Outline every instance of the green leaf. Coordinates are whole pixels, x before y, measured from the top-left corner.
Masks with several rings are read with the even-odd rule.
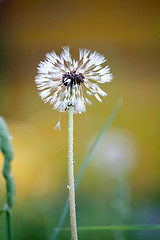
[[[116,115],[122,104],[122,99],[120,99],[117,104],[116,106],[109,117],[106,122],[96,139],[88,155],[84,161],[78,173],[75,183],[75,191],[79,185],[79,184],[86,169],[94,154],[103,137],[111,124]],[[56,240],[58,236],[60,230],[63,224],[67,214],[69,207],[69,200],[66,200],[65,205],[56,229],[57,229],[54,234],[52,238],[52,240]]]

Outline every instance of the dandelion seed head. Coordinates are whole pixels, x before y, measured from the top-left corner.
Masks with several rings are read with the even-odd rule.
[[[81,113],[86,111],[86,104],[92,105],[92,102],[87,98],[93,95],[100,102],[102,102],[100,96],[104,97],[104,96],[108,95],[98,86],[101,84],[112,81],[112,75],[109,66],[103,67],[102,68],[102,64],[107,61],[104,56],[96,52],[97,51],[92,52],[86,49],[79,49],[79,60],[72,59],[70,52],[69,47],[64,47],[59,57],[54,51],[46,54],[46,59],[39,64],[38,69],[38,73],[35,80],[40,96],[46,104],[48,101],[53,107],[53,108],[61,112],[65,112],[71,104],[74,108],[74,113]]]

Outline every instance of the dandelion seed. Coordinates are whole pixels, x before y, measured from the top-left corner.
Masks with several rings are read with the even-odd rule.
[[[60,120],[61,122],[61,114],[60,112],[60,116],[58,121],[55,127],[54,128],[55,131],[56,129],[60,131],[61,131]]]
[[[35,80],[37,87],[40,92],[39,94],[45,103],[49,102],[53,107],[61,112],[65,112],[70,106],[74,106],[74,113],[81,113],[86,111],[86,104],[91,105],[91,101],[86,97],[87,94],[90,98],[93,94],[98,101],[102,102],[100,96],[104,96],[108,95],[98,86],[101,84],[112,81],[112,75],[110,72],[110,68],[107,66],[103,68],[102,65],[106,60],[104,56],[96,52],[97,51],[92,52],[86,49],[79,49],[79,60],[72,59],[70,54],[69,47],[64,47],[62,53],[58,57],[54,51],[50,53],[46,54],[46,59],[38,65],[38,74]],[[59,121],[56,127],[60,126]],[[86,91],[83,90],[86,88]]]
[[[58,129],[60,132],[61,128],[60,126],[60,122],[59,120],[54,128],[54,130]]]

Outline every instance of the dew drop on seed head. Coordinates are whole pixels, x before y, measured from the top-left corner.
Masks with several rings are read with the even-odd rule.
[[[67,188],[70,189],[69,183],[68,185],[67,183]]]

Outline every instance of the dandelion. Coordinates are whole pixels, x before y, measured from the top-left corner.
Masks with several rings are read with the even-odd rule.
[[[100,96],[104,96],[108,95],[98,86],[101,84],[112,81],[112,75],[110,72],[110,68],[107,66],[103,68],[102,65],[106,60],[104,56],[96,52],[97,51],[92,52],[86,49],[79,49],[79,60],[72,59],[70,54],[69,47],[64,47],[62,52],[60,56],[57,56],[55,52],[48,53],[45,60],[39,64],[38,69],[38,74],[36,77],[35,81],[40,92],[39,95],[43,99],[45,103],[48,102],[52,105],[54,109],[64,113],[68,109],[69,116],[68,123],[68,173],[69,181],[67,187],[69,192],[70,212],[70,219],[72,240],[78,240],[76,219],[75,198],[74,174],[73,145],[73,114],[76,113],[82,114],[81,113],[86,111],[86,104],[91,104],[91,101],[87,98],[93,95],[98,101],[102,102]],[[55,128],[60,128],[60,119],[59,121]]]
[[[38,74],[36,77],[35,81],[40,92],[39,94],[45,103],[48,102],[56,109],[62,112],[66,111],[69,107],[69,106],[73,106],[74,110],[74,113],[81,113],[86,111],[86,104],[92,104],[92,102],[87,98],[93,95],[98,101],[102,102],[100,96],[104,96],[108,95],[98,86],[101,84],[112,81],[112,75],[109,66],[103,68],[102,65],[106,60],[104,56],[96,52],[97,51],[92,52],[86,49],[79,49],[79,60],[72,59],[70,54],[69,47],[64,47],[62,52],[59,57],[54,51],[47,54],[45,60],[39,64],[38,69]]]

